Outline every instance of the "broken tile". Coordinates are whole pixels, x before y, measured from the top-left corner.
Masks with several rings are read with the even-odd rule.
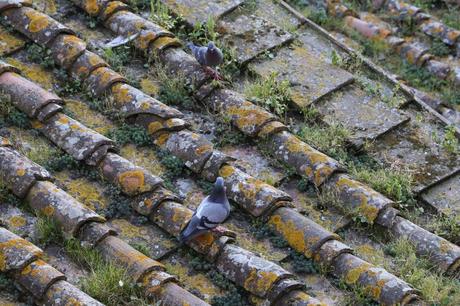
[[[242,145],[238,146],[229,146],[223,147],[221,151],[237,159],[236,161],[232,163],[234,165],[245,170],[245,172],[256,178],[261,180],[273,186],[277,186],[285,177],[284,171],[282,169],[278,169],[271,166],[269,161],[254,147],[247,145]]]
[[[217,30],[222,36],[222,38],[228,48],[235,48],[237,60],[240,64],[244,64],[253,59],[264,52],[292,41],[293,37],[291,34],[276,26],[264,19],[253,15],[241,15],[239,16],[227,18],[218,23]]]
[[[348,88],[334,94],[331,98],[326,101],[317,103],[317,108],[323,117],[324,121],[329,124],[341,124],[351,132],[350,141],[357,147],[361,147],[365,141],[371,141],[393,129],[409,120],[409,118],[405,116],[397,109],[393,108],[376,97],[368,94],[356,86],[349,86]]]
[[[456,216],[460,215],[460,168],[457,173],[446,179],[428,188],[421,193],[421,198],[426,202],[437,210],[444,213],[448,215],[453,214]]]
[[[292,46],[292,48],[284,48],[280,50],[274,58],[263,61],[253,65],[255,72],[261,76],[266,76],[273,72],[278,72],[277,78],[281,81],[288,80],[291,85],[291,98],[296,106],[302,109],[315,102],[322,97],[332,92],[337,90],[353,81],[353,75],[344,70],[331,65],[318,59],[317,55],[304,48],[297,46]]]
[[[174,14],[182,16],[189,25],[193,26],[198,23],[205,24],[210,17],[216,20],[232,11],[243,3],[243,0],[218,0],[214,1],[198,0],[160,0],[171,9]]]

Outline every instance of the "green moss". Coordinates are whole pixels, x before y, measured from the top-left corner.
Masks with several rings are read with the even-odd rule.
[[[108,138],[110,138],[116,142],[118,146],[122,146],[129,143],[133,143],[139,146],[148,146],[152,144],[151,136],[147,133],[146,129],[140,126],[123,123],[122,124],[108,133]]]
[[[131,200],[123,194],[122,190],[117,186],[108,184],[103,194],[108,197],[110,200],[109,204],[102,211],[98,212],[108,219],[124,217],[130,216],[132,213],[131,204]]]
[[[0,90],[0,127],[5,124],[5,126],[10,125],[18,127],[24,129],[30,129],[30,122],[26,114],[16,109],[13,105],[11,100],[11,96]]]
[[[291,262],[294,272],[299,273],[307,273],[309,274],[316,273],[319,271],[318,267],[314,261],[313,260],[306,257],[304,255],[293,250],[291,250],[290,255]]]
[[[70,170],[78,168],[79,164],[73,157],[68,154],[65,154],[61,153],[60,155],[51,157],[45,164],[45,168],[53,172],[59,172],[65,170]]]
[[[430,50],[429,52],[434,55],[436,56],[443,57],[447,56],[451,54],[453,50],[440,39],[435,37],[431,43]]]

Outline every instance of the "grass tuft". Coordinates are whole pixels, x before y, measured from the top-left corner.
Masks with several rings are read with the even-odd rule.
[[[39,216],[37,220],[37,226],[36,224],[37,232],[37,239],[39,244],[45,247],[51,244],[62,244],[64,241],[64,237],[62,232],[57,222],[52,218],[45,216]]]
[[[94,250],[82,247],[77,240],[71,239],[64,242],[64,247],[70,257],[79,264],[87,268],[91,273],[87,276],[79,280],[82,290],[101,302],[108,305],[150,305],[142,296],[142,292],[140,287],[132,282],[126,270],[110,263],[104,260],[101,254]]]
[[[287,80],[281,81],[277,81],[277,72],[272,72],[269,76],[262,78],[258,80],[254,83],[248,84],[245,89],[245,93],[248,98],[262,106],[268,110],[273,112],[280,117],[284,116],[287,110],[290,99],[290,85]]]
[[[457,279],[444,276],[431,266],[430,262],[425,258],[416,255],[414,247],[410,241],[406,239],[400,238],[390,243],[385,249],[386,253],[394,257],[399,275],[417,289],[418,289],[425,301],[432,305],[460,305],[460,283]]]

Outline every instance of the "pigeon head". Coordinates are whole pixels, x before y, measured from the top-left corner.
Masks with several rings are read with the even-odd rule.
[[[215,49],[216,47],[214,43],[215,42],[210,41],[209,43],[208,41],[208,46],[207,46],[210,51],[211,49],[211,51]]]
[[[224,180],[222,177],[218,177],[216,180],[214,187],[209,197],[209,200],[215,202],[222,202],[225,200],[226,196],[226,190],[224,184]]]

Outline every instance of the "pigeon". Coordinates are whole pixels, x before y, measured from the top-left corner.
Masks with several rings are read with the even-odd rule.
[[[213,189],[210,195],[204,198],[196,210],[187,226],[185,228],[181,233],[179,237],[179,242],[184,243],[206,232],[215,228],[220,224],[223,223],[230,213],[230,205],[226,195],[226,190],[224,186],[224,180],[222,177],[218,177],[216,181]]]
[[[221,50],[216,46],[215,46],[214,42],[210,41],[207,46],[197,46],[191,42],[186,45],[191,50],[193,55],[200,64],[205,67],[206,71],[212,75],[216,79],[221,79],[221,76],[213,69],[223,62],[223,54]]]

